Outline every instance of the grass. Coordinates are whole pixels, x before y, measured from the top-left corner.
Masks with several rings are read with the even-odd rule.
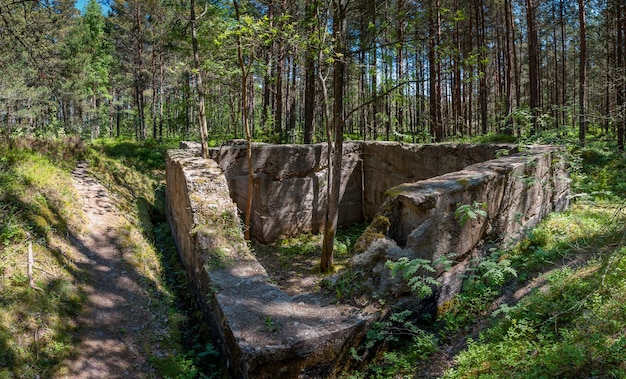
[[[79,232],[82,221],[82,212],[78,205],[68,168],[73,160],[66,160],[59,154],[63,149],[61,144],[50,143],[38,145],[43,153],[33,151],[23,140],[17,148],[0,147],[0,233],[0,378],[27,378],[50,377],[58,365],[71,354],[75,327],[72,320],[79,314],[85,297],[77,283],[80,274],[72,262],[68,234]],[[29,244],[32,248],[34,259],[33,284],[31,286],[27,271],[28,248]]]
[[[321,254],[322,234],[305,233],[300,235],[275,241],[267,244],[253,244],[252,249],[255,255],[266,269],[268,273],[284,290],[293,295],[304,292],[314,292],[320,289],[320,280],[328,275],[320,273],[319,266]],[[334,257],[335,271],[340,272],[346,268],[348,260],[353,254],[355,243],[367,225],[363,223],[358,223],[338,228],[334,244]]]
[[[509,257],[520,274],[520,285],[534,279],[537,283],[529,295],[521,299],[513,299],[494,310],[491,302],[500,294],[500,288],[492,288],[490,297],[487,290],[459,295],[456,306],[442,316],[443,327],[449,330],[451,324],[470,325],[471,318],[482,317],[490,322],[490,326],[481,332],[476,340],[470,339],[468,348],[456,357],[457,366],[445,374],[444,378],[506,377],[513,378],[568,377],[624,377],[626,352],[622,347],[626,341],[626,307],[622,306],[626,295],[626,283],[621,276],[626,266],[626,249],[623,245],[625,213],[623,209],[608,210],[606,205],[588,204],[576,204],[568,212],[551,217],[527,239],[510,251]],[[487,297],[482,301],[476,301],[481,294]],[[471,300],[480,305],[472,307]]]

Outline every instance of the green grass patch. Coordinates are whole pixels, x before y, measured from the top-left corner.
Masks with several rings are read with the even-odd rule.
[[[74,319],[80,314],[85,297],[77,283],[77,271],[70,258],[67,235],[79,231],[82,223],[82,213],[73,188],[68,162],[59,163],[68,152],[62,149],[62,142],[29,140],[20,142],[18,147],[0,146],[0,224],[0,378],[28,378],[51,377],[57,368],[71,354],[73,343]],[[31,287],[27,271],[28,250],[31,244],[34,258],[33,283]],[[34,150],[33,146],[41,148],[44,153]]]
[[[151,359],[155,374],[175,378],[202,378],[219,376],[220,370],[215,348],[208,344],[210,333],[206,327],[192,297],[164,216],[164,184],[165,150],[174,144],[132,143],[127,141],[101,140],[90,146],[84,146],[77,140],[64,141],[24,139],[12,142],[12,146],[0,146],[0,272],[0,378],[36,378],[53,377],[71,355],[75,346],[76,319],[82,311],[85,296],[80,287],[84,275],[73,262],[72,243],[67,236],[81,233],[84,222],[80,202],[74,190],[70,171],[78,160],[88,159],[91,173],[106,186],[125,219],[118,230],[124,259],[143,276],[143,283],[151,296],[150,311],[159,317],[149,324],[155,329],[142,348],[150,352],[152,346],[160,346]],[[26,268],[28,244],[32,244],[35,261],[34,284],[39,290],[31,287]]]
[[[267,244],[253,244],[253,250],[256,255],[264,260],[274,260],[273,271],[283,269],[292,269],[297,268],[303,272],[319,272],[319,261],[321,256],[322,234],[304,233],[297,236],[286,238]],[[334,245],[334,263],[338,270],[344,268],[347,261],[353,253],[354,245],[367,225],[363,223],[357,223],[338,228],[335,238]]]

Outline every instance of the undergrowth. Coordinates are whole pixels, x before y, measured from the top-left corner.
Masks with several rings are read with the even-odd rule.
[[[100,140],[86,147],[79,139],[59,140],[22,139],[11,141],[11,146],[0,146],[0,378],[52,378],[72,354],[79,341],[75,340],[77,326],[75,321],[81,313],[86,297],[80,287],[86,276],[74,263],[75,257],[71,236],[83,233],[84,217],[72,183],[71,170],[79,160],[88,159],[91,173],[107,187],[124,220],[118,231],[124,259],[142,274],[144,286],[151,297],[150,311],[158,316],[150,326],[154,331],[143,347],[161,346],[150,358],[155,375],[166,378],[197,378],[218,377],[221,371],[214,346],[209,343],[209,333],[187,287],[186,277],[179,261],[164,215],[164,152],[174,144],[158,144],[153,141],[138,143],[121,140]],[[32,282],[29,277],[27,267],[29,245],[34,256]]]
[[[626,378],[626,169],[626,160],[610,142],[590,139],[587,148],[570,145],[568,156],[572,181],[572,204],[569,210],[551,215],[519,242],[513,245],[491,250],[487,257],[474,262],[473,268],[466,275],[462,292],[439,308],[436,320],[419,324],[421,338],[404,338],[400,335],[386,345],[387,349],[360,370],[345,375],[349,378],[403,378],[407,377],[480,378]],[[388,319],[375,325],[371,334],[379,338],[385,336],[380,332],[394,320]],[[560,138],[544,135],[536,137],[539,142],[558,142]],[[426,356],[415,356],[415,351],[426,352]]]

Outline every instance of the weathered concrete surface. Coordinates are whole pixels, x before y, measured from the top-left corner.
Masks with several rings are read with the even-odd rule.
[[[507,144],[480,145],[460,144],[416,145],[393,142],[346,142],[344,146],[340,199],[339,226],[371,219],[375,215],[384,200],[385,192],[393,186],[425,179],[459,170],[469,165],[495,158],[498,151],[515,152],[517,147]],[[268,242],[282,237],[291,236],[305,232],[319,232],[323,225],[326,201],[326,185],[328,181],[327,144],[299,145],[272,145],[255,143],[252,147],[252,155],[254,180],[252,222],[252,235],[261,242]],[[248,173],[245,142],[238,141],[224,147],[209,149],[209,157],[216,161],[225,174],[230,190],[231,197],[237,204],[240,210],[244,210],[248,191]],[[185,142],[182,147],[192,148],[199,153],[199,145]]]
[[[517,146],[509,144],[490,144],[486,145],[464,144],[402,144],[395,142],[369,142],[363,144],[364,182],[367,184],[364,189],[364,212],[369,220],[377,213],[384,200],[387,190],[403,183],[411,183],[449,173],[461,170],[470,165],[494,159],[499,153],[512,154],[517,152]]]
[[[501,243],[516,238],[525,230],[535,225],[551,211],[565,209],[568,204],[569,186],[561,150],[556,147],[532,147],[521,153],[469,166],[462,170],[413,183],[402,184],[386,191],[386,199],[375,219],[358,243],[363,253],[354,257],[352,268],[365,278],[361,288],[365,293],[388,296],[398,296],[407,292],[408,288],[389,276],[389,270],[383,267],[386,260],[396,260],[401,257],[426,259],[434,262],[443,255],[454,262],[452,268],[444,272],[443,267],[438,267],[435,275],[442,285],[437,293],[436,301],[439,306],[452,298],[461,288],[462,278],[472,259],[481,251],[475,247],[487,239]],[[487,216],[468,221],[463,227],[455,217],[455,212],[460,205],[475,203],[484,203]]]
[[[269,242],[281,237],[296,235],[307,231],[318,232],[323,225],[327,192],[326,185],[328,181],[327,148],[326,144],[304,145],[271,145],[254,143],[252,150],[253,171],[254,177],[252,226],[252,233],[260,242]],[[342,168],[340,215],[340,223],[344,224],[361,221],[363,217],[362,212],[354,213],[353,209],[361,210],[361,177],[359,167],[361,152],[361,145],[357,143],[345,143]],[[233,146],[209,149],[209,157],[218,163],[224,172],[229,184],[231,196],[242,211],[245,207],[248,191],[248,172],[245,145],[238,144]]]
[[[566,208],[569,187],[563,160],[558,147],[530,147],[519,154],[513,145],[405,145],[397,143],[346,143],[342,176],[341,222],[351,222],[373,217],[372,223],[358,242],[361,253],[353,257],[351,273],[367,302],[377,296],[388,299],[388,303],[418,311],[431,309],[448,301],[460,290],[463,274],[480,251],[479,244],[486,240],[502,243],[518,235],[541,220],[549,212]],[[271,283],[264,269],[250,253],[243,239],[234,199],[242,210],[247,193],[247,166],[245,162],[245,143],[210,150],[211,160],[197,158],[198,149],[168,151],[167,170],[168,217],[180,253],[196,287],[196,295],[212,323],[212,329],[234,377],[282,378],[333,377],[348,363],[348,349],[360,340],[366,327],[374,317],[349,306],[332,307],[313,295],[292,299]],[[254,172],[254,233],[260,241],[267,241],[282,236],[320,229],[325,205],[326,145],[272,145],[255,144],[253,150]],[[434,276],[443,284],[430,302],[417,301],[402,281],[392,278],[383,263],[403,257],[434,260],[443,255],[454,261],[452,269],[444,272],[440,266]],[[459,204],[485,203],[488,216],[461,225],[453,216]]]
[[[213,160],[204,160],[185,150],[170,150],[167,156],[167,212],[178,250],[189,273],[195,294],[210,322],[212,331],[232,376],[238,378],[333,378],[349,361],[349,348],[361,339],[370,317],[354,307],[327,305],[314,296],[291,298],[271,283],[265,270],[251,254],[243,238],[236,207],[230,198],[226,179],[222,171]]]

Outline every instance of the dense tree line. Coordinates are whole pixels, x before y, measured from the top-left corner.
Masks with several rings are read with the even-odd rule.
[[[204,113],[209,137],[219,140],[245,137],[244,120],[248,121],[253,138],[277,142],[311,142],[328,140],[339,115],[345,135],[361,139],[401,139],[409,141],[442,141],[450,137],[495,133],[516,134],[531,133],[550,128],[578,128],[582,142],[589,127],[614,136],[623,147],[626,88],[625,6],[621,0],[592,0],[573,2],[561,0],[373,0],[249,0],[236,2],[202,1],[112,0],[105,14],[96,0],[91,0],[81,14],[70,0],[0,0],[0,120],[3,135],[37,134],[42,135],[81,134],[89,137],[133,135],[138,139],[199,135],[198,113]],[[203,112],[198,99],[207,105]]]

